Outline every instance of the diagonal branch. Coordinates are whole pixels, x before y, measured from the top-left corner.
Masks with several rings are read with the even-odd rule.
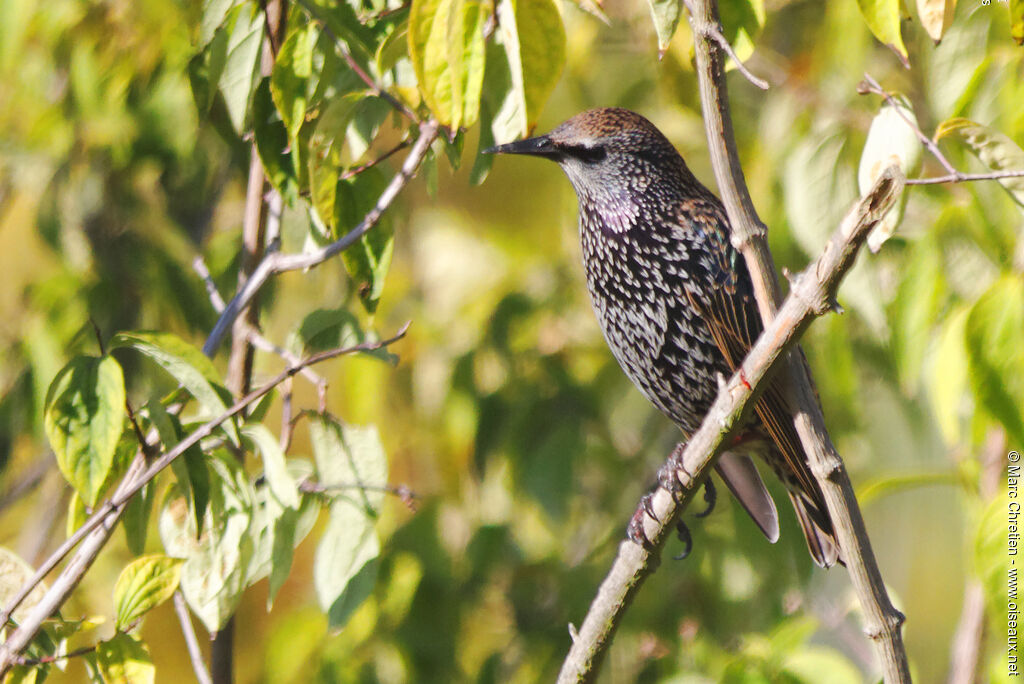
[[[374,226],[398,194],[415,175],[438,133],[438,123],[431,119],[420,125],[420,134],[400,170],[381,193],[376,204],[357,226],[339,239],[312,252],[293,254],[274,252],[267,254],[225,308],[204,345],[203,352],[208,356],[212,356],[236,318],[272,275],[288,271],[310,268],[323,262],[346,249],[356,242]]]
[[[805,357],[798,348],[787,360],[789,388],[795,412],[794,423],[811,470],[822,492],[841,552],[863,611],[866,633],[875,643],[885,681],[889,684],[910,682],[909,666],[900,631],[905,617],[891,603],[875,559],[859,507],[843,463],[828,434]],[[780,290],[765,237],[765,230],[753,207],[738,160],[730,113],[722,59],[708,36],[706,26],[720,24],[715,0],[690,0],[693,8],[690,19],[694,34],[705,38],[695,41],[697,71],[706,131],[713,168],[733,231],[732,240],[743,256],[752,280],[762,318],[767,328],[775,315]],[[824,303],[833,307],[834,299]]]
[[[643,516],[644,531],[653,548],[649,551],[630,541],[623,541],[613,566],[599,590],[565,660],[558,680],[560,684],[595,681],[597,666],[629,604],[647,575],[651,574],[659,561],[661,549],[675,520],[693,497],[699,484],[707,475],[720,447],[743,422],[746,410],[770,371],[815,317],[828,312],[839,282],[852,265],[858,250],[872,229],[893,205],[903,188],[903,177],[897,166],[886,170],[866,196],[856,203],[825,246],[820,257],[797,277],[789,297],[754,345],[739,370],[722,389],[699,429],[690,438],[683,453],[684,470],[678,473],[685,490],[677,503],[663,487],[656,490],[651,503],[656,520],[647,515]]]
[[[78,550],[38,603],[34,605],[19,625],[0,646],[0,678],[6,673],[40,628],[44,620],[60,608],[105,545],[129,500],[177,457],[213,433],[226,421],[239,414],[283,382],[300,372],[303,368],[344,355],[383,348],[404,337],[409,326],[407,322],[396,334],[387,339],[319,352],[284,370],[273,379],[242,397],[220,415],[201,426],[171,449],[162,454],[147,466],[144,459],[137,457],[112,497],[101,503],[91,517],[47,559],[0,615],[0,625],[4,625],[17,607],[51,570],[80,543]]]

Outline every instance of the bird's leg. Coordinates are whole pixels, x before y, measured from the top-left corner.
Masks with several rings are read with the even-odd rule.
[[[706,503],[706,508],[702,511],[695,513],[695,516],[699,518],[703,518],[709,515],[714,509],[717,499],[717,494],[715,486],[710,476],[708,476],[704,483],[704,500]]]
[[[647,493],[641,500],[640,504],[634,513],[627,527],[627,538],[648,551],[654,551],[654,546],[647,536],[643,524],[645,514],[655,520],[659,520],[653,510],[652,503],[653,493]]]
[[[679,503],[683,493],[688,487],[682,481],[679,475],[683,475],[689,480],[689,476],[684,467],[682,457],[685,447],[685,443],[679,443],[659,470],[658,475],[659,484],[670,493],[675,501]]]

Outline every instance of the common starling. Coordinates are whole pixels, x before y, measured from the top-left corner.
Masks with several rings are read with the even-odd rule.
[[[717,396],[720,380],[734,373],[763,329],[745,262],[730,243],[730,224],[720,200],[697,180],[673,146],[653,124],[634,112],[616,107],[588,110],[562,123],[548,134],[494,147],[486,152],[539,156],[558,162],[577,192],[581,243],[588,290],[605,339],[624,372],[649,401],[675,422],[687,440],[698,427]],[[754,416],[715,466],[718,473],[769,540],[775,542],[779,533],[777,511],[749,455],[758,454],[785,485],[815,562],[825,568],[838,561],[839,551],[822,494],[808,467],[781,386],[772,381],[756,403]]]

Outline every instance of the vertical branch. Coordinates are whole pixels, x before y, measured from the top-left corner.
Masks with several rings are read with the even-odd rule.
[[[796,413],[794,422],[812,472],[822,491],[841,551],[864,614],[866,634],[875,642],[885,680],[888,684],[910,681],[909,667],[902,639],[901,628],[905,618],[892,604],[887,594],[848,475],[826,429],[805,357],[798,349],[788,357],[789,387]],[[695,51],[703,114],[714,173],[733,229],[732,241],[743,256],[752,280],[762,318],[767,326],[774,317],[780,297],[780,289],[765,238],[765,228],[754,210],[738,161],[722,61],[714,36],[720,24],[715,0],[687,0],[695,42]]]
[[[238,279],[239,288],[243,287],[263,258],[268,214],[266,194],[274,191],[270,188],[258,154],[256,143],[252,143],[243,223],[242,255]],[[226,381],[227,388],[238,398],[250,392],[255,347],[249,342],[248,330],[259,328],[259,299],[255,296],[232,325],[232,341]],[[286,14],[283,0],[270,0],[262,3],[265,14],[265,33],[262,47],[260,72],[263,77],[269,76],[273,68],[277,50],[283,41],[286,24]],[[222,629],[212,635],[210,673],[214,684],[230,684],[233,680],[234,617],[230,617]],[[240,460],[244,460],[244,453],[240,449],[237,454]]]

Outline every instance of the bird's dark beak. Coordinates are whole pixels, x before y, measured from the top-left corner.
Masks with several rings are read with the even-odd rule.
[[[556,159],[561,156],[561,152],[548,136],[544,135],[491,147],[483,151],[484,154],[517,154],[543,157]]]

